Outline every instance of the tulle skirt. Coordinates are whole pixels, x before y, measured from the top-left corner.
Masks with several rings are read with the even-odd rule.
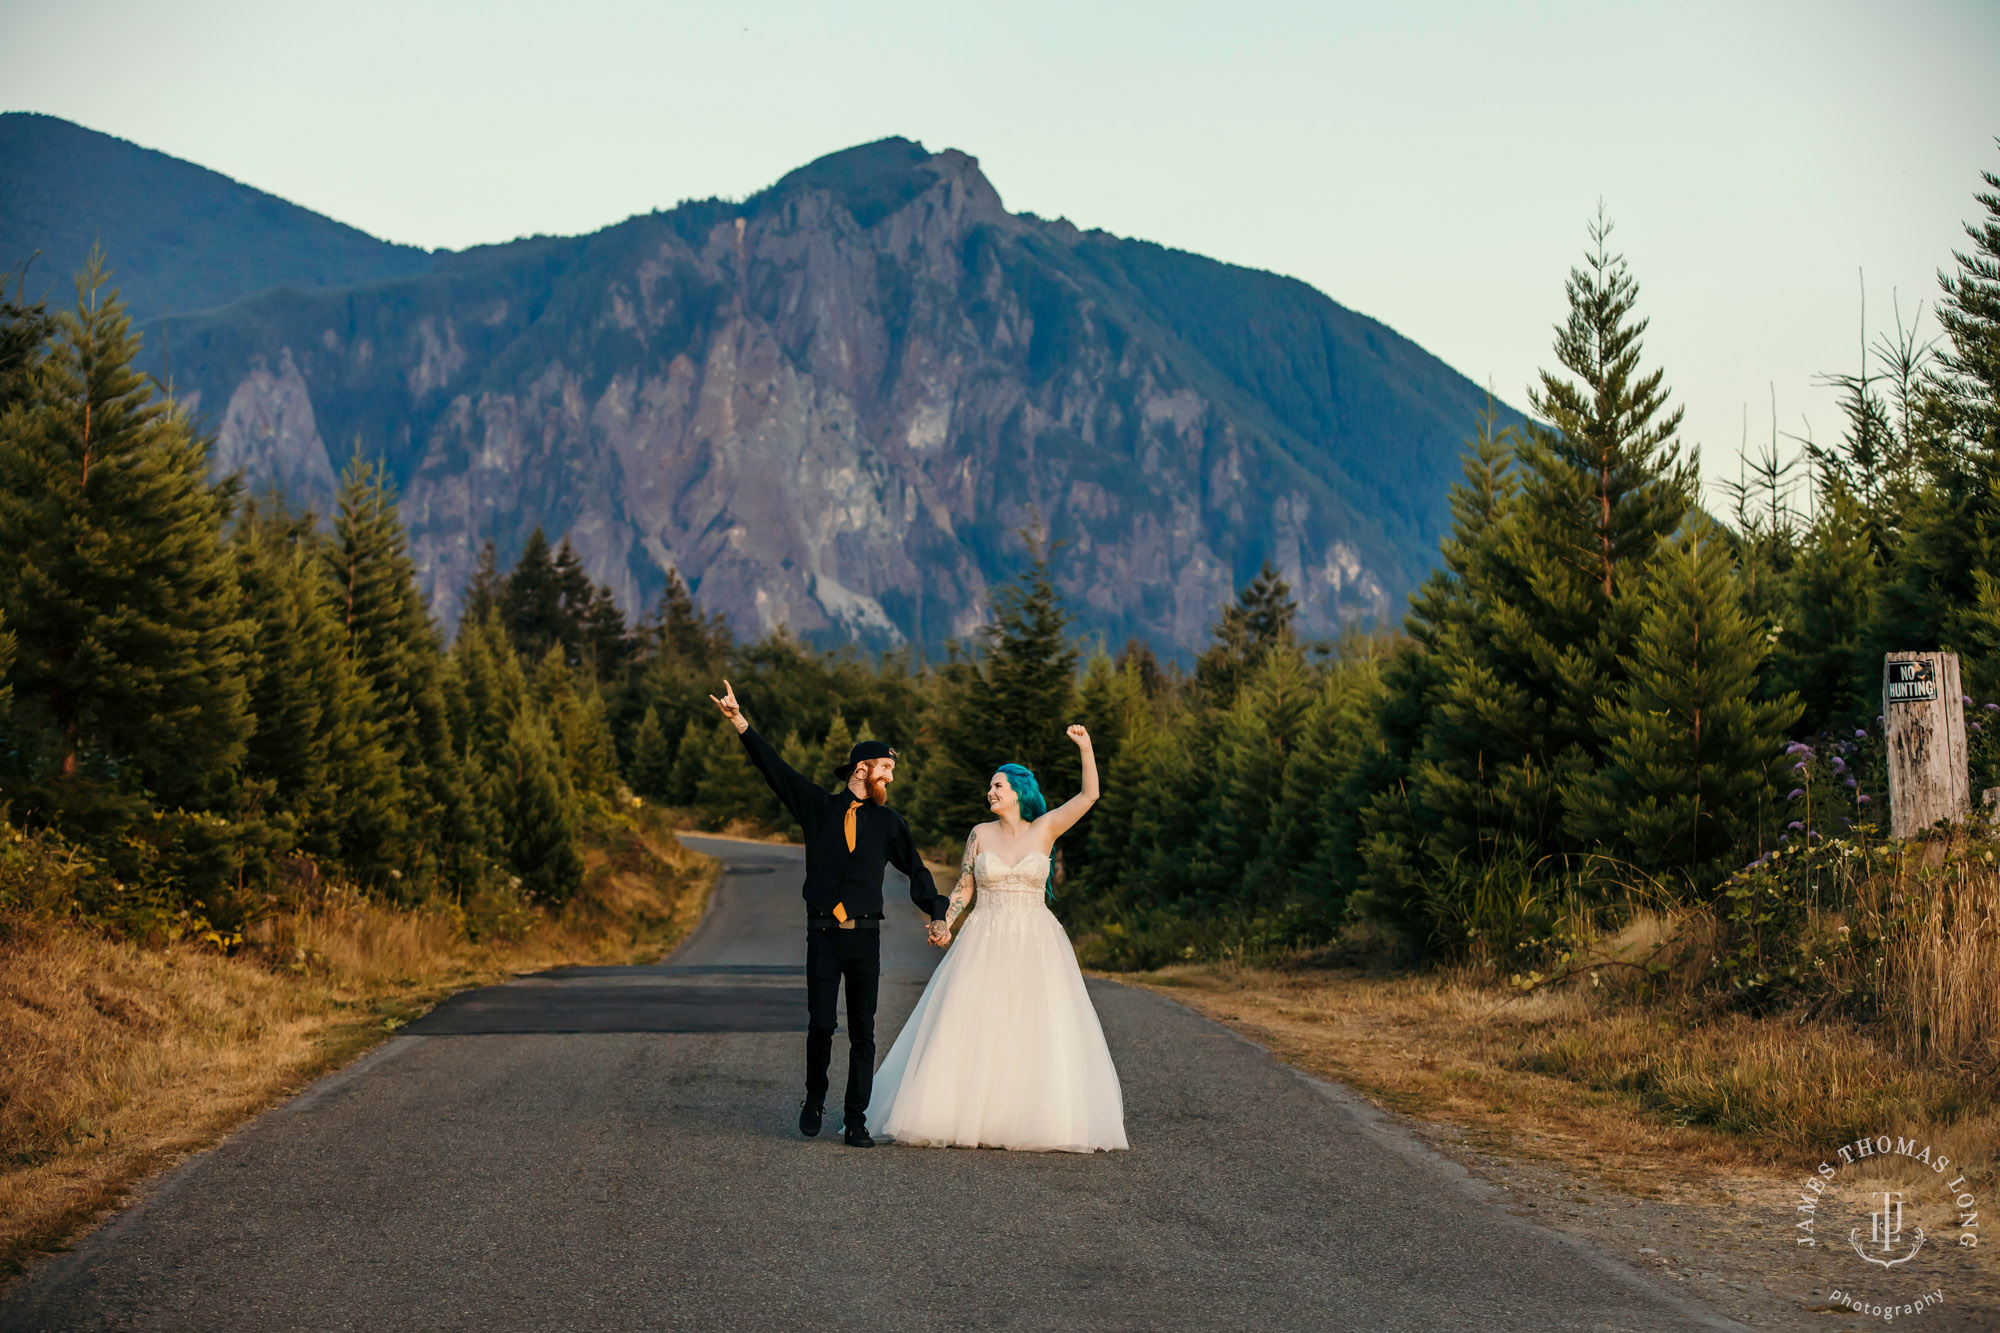
[[[1068,937],[1039,894],[983,891],[877,1072],[867,1123],[903,1144],[1084,1152],[1127,1148],[1120,1083]]]

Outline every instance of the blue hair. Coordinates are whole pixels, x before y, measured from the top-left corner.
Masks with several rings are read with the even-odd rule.
[[[1024,821],[1031,822],[1047,812],[1048,804],[1037,779],[1031,770],[1017,762],[1000,765],[996,772],[1006,776],[1019,801],[1020,815]],[[1047,892],[1049,898],[1053,901],[1053,857],[1051,856]]]

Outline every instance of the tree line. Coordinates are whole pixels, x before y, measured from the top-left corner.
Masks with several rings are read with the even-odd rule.
[[[582,830],[632,793],[710,826],[784,822],[705,696],[729,675],[753,720],[796,767],[825,777],[863,734],[899,748],[896,801],[927,846],[946,857],[984,812],[984,779],[1000,762],[1026,762],[1059,793],[1077,782],[1065,721],[1091,726],[1106,796],[1063,849],[1057,903],[1094,961],[1136,966],[1239,949],[1320,945],[1357,929],[1406,954],[1506,956],[1546,946],[1568,922],[1666,896],[1769,904],[1746,887],[1869,830],[1885,798],[1875,694],[1884,649],[1942,646],[1960,652],[1972,696],[2000,697],[2000,178],[1988,171],[1969,245],[1941,277],[1936,337],[1887,336],[1839,387],[1843,434],[1783,464],[1775,447],[1745,461],[1729,513],[1711,514],[1662,369],[1645,363],[1638,287],[1600,216],[1566,288],[1568,311],[1520,426],[1489,412],[1470,439],[1439,561],[1400,625],[1304,641],[1285,581],[1267,565],[1219,613],[1209,642],[1183,661],[1077,641],[1059,593],[1062,554],[1032,532],[1022,575],[997,593],[989,626],[939,660],[812,649],[781,630],[745,643],[673,573],[658,604],[633,624],[570,549],[536,532],[507,571],[487,545],[450,641],[426,612],[387,480],[358,454],[326,522],[208,478],[208,444],[170,392],[133,372],[134,337],[98,266],[82,277],[75,311],[0,306],[0,543],[12,556],[0,573],[0,791],[13,819],[57,829],[103,865],[105,919],[240,921],[302,873],[333,874],[410,901],[496,890],[559,903],[580,882]],[[2000,782],[1987,708],[1970,697],[1978,785]]]

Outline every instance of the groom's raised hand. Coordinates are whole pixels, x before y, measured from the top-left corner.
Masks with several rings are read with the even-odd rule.
[[[720,698],[710,694],[711,702],[717,706],[722,716],[729,720],[740,734],[749,728],[747,720],[743,715],[733,691],[733,686],[725,679],[723,683],[725,687],[725,695]]]

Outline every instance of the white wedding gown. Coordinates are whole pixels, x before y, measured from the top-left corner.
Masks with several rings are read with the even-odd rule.
[[[988,852],[978,852],[973,863],[975,894],[972,909],[877,1072],[868,1122],[900,1143],[1083,1152],[1127,1148],[1120,1082],[1067,935],[1043,899],[1050,858],[1036,851],[1010,867]]]

